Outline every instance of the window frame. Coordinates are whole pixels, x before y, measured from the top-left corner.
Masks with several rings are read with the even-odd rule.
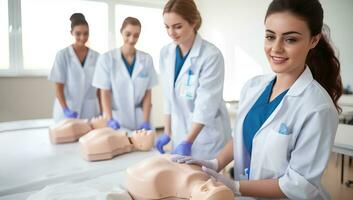
[[[9,67],[6,69],[0,69],[0,77],[24,77],[28,76],[33,77],[37,77],[48,76],[51,68],[41,70],[35,69],[25,69],[23,62],[22,32],[21,0],[8,0],[8,25],[9,35],[8,33],[9,41]],[[108,44],[108,50],[112,49],[116,47],[116,31],[118,26],[115,22],[115,6],[118,4],[136,6],[146,7],[153,8],[163,8],[164,4],[164,0],[152,1],[147,2],[143,0],[81,0],[84,1],[92,1],[104,3],[108,4],[108,37],[106,41]]]

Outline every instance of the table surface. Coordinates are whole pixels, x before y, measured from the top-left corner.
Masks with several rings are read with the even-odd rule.
[[[93,162],[85,161],[81,155],[78,143],[59,144],[57,145],[52,144],[49,139],[48,128],[34,128],[0,132],[0,196],[22,193],[27,193],[33,191],[42,189],[46,185],[63,182],[78,182],[92,179],[109,174],[124,171],[128,167],[144,159],[159,154],[155,150],[147,152],[132,152],[115,157],[111,160]]]
[[[334,143],[333,147],[333,151],[339,153],[347,155],[353,156],[353,125],[341,124],[339,124],[338,127]]]

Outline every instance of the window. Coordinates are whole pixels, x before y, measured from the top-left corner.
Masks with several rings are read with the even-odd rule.
[[[163,19],[162,14],[162,9],[158,8],[152,8],[136,6],[126,5],[122,5],[118,4],[120,5],[116,5],[116,27],[117,43],[120,47],[123,43],[122,38],[120,32],[121,25],[124,19],[129,16],[139,19],[142,25],[141,34],[138,42],[136,46],[137,49],[144,51],[148,53],[153,57],[154,61],[154,65],[158,73],[159,69],[159,54],[162,47],[170,42],[170,40],[164,27]]]
[[[8,0],[0,0],[0,70],[4,70],[9,68],[9,43],[8,24]]]
[[[22,34],[23,62],[24,70],[37,70],[50,69],[53,63],[56,54],[59,50],[68,46],[74,42],[73,38],[70,33],[71,23],[69,19],[72,14],[78,12],[83,13],[85,16],[90,28],[90,37],[87,45],[99,52],[107,51],[108,47],[108,6],[106,3],[102,2],[75,0],[53,0],[49,1],[45,0],[22,0],[21,2],[22,14]]]

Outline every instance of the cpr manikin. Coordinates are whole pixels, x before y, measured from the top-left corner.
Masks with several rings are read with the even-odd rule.
[[[151,150],[154,144],[155,133],[152,131],[147,131],[143,130],[135,131],[131,136],[127,136],[127,133],[122,131],[116,131],[110,128],[106,127],[106,128],[95,129],[82,137],[79,140],[81,152],[84,158],[90,161],[104,160],[113,158],[114,156],[126,153],[133,151],[147,151]]]
[[[92,118],[91,120],[85,119],[65,119],[49,128],[49,132],[51,140],[54,143],[64,143],[73,142],[77,141],[80,137],[86,134],[93,129],[95,129],[107,127],[107,121],[109,120],[102,118],[104,117],[99,117],[97,118]]]
[[[125,186],[128,191],[135,200],[160,199],[180,199],[203,200],[233,200],[234,196],[231,190],[221,183],[209,178],[209,176],[201,170],[201,167],[194,165],[174,163],[170,159],[172,155],[164,154],[143,161],[134,166],[128,168],[127,171],[126,185]]]
[[[76,119],[65,119],[60,122],[59,123],[54,125],[49,128],[49,133],[52,143],[66,143],[76,141],[82,136],[92,130],[92,127],[89,121],[90,120]]]

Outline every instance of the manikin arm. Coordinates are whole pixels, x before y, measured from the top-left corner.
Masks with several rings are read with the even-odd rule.
[[[55,83],[55,88],[56,96],[60,104],[63,109],[66,108],[67,108],[66,99],[65,100],[64,89],[64,84],[60,83],[56,82],[58,83]]]
[[[151,100],[152,102],[152,92],[150,88],[149,90],[147,90],[143,99],[142,106],[143,114],[143,118],[145,122],[149,122],[150,118],[151,109],[152,105]]]
[[[112,117],[111,99],[111,90],[109,90],[101,89],[101,97],[103,112],[103,117],[107,119],[111,119]]]

